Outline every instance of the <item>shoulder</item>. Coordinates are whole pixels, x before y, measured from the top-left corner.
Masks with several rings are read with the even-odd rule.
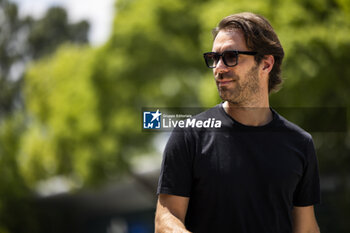
[[[280,131],[287,132],[293,135],[293,136],[303,140],[304,141],[308,143],[313,140],[311,134],[296,124],[288,120],[282,116],[278,114],[275,110],[272,110],[273,112],[276,116],[276,125],[275,123],[276,128]]]

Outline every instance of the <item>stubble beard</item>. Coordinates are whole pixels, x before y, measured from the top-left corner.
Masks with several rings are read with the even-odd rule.
[[[217,87],[221,98],[223,100],[233,104],[233,105],[238,106],[244,107],[245,106],[249,106],[257,101],[258,95],[260,89],[258,73],[258,65],[256,65],[250,69],[243,79],[238,76],[234,76],[234,87],[229,88],[225,86]],[[240,82],[238,81],[243,80]]]

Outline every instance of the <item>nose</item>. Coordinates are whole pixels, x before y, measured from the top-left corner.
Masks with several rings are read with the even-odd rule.
[[[222,57],[221,56],[216,66],[213,70],[214,74],[215,77],[218,78],[220,77],[220,74],[227,73],[229,71],[229,67],[224,64]]]

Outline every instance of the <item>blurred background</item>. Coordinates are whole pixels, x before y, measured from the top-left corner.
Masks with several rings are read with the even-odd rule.
[[[93,233],[152,232],[156,197],[156,189],[162,153],[168,134],[142,132],[141,107],[212,107],[220,102],[211,72],[204,64],[202,53],[211,50],[212,41],[211,30],[224,16],[243,11],[250,11],[261,14],[268,18],[279,36],[286,54],[283,66],[284,85],[281,91],[271,95],[271,105],[276,108],[306,109],[315,107],[323,109],[307,119],[299,112],[296,123],[306,126],[329,124],[335,128],[315,128],[310,132],[313,136],[320,166],[322,203],[315,208],[321,231],[327,233],[350,232],[350,143],[349,130],[350,84],[350,0],[235,0],[192,0],[110,0],[106,1],[0,0],[0,233],[35,232],[76,232]],[[333,109],[344,109],[332,118]]]

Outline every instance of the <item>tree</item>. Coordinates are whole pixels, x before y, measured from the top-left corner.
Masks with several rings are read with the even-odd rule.
[[[151,148],[146,145],[152,138],[147,134],[141,133],[140,116],[141,107],[149,105],[166,106],[166,105],[179,106],[192,103],[198,105],[199,101],[190,89],[199,77],[199,73],[193,69],[201,66],[201,61],[197,60],[196,54],[190,55],[185,52],[189,49],[199,54],[198,40],[197,36],[199,28],[192,12],[187,12],[188,4],[184,4],[175,8],[170,5],[162,5],[149,8],[149,18],[139,18],[129,25],[126,21],[135,16],[133,11],[120,11],[118,15],[118,29],[106,45],[94,51],[87,48],[79,50],[72,47],[62,47],[55,57],[43,60],[32,67],[26,75],[26,96],[28,100],[28,107],[33,119],[45,128],[44,134],[48,145],[52,144],[50,151],[56,167],[51,173],[30,162],[32,158],[44,167],[44,159],[49,152],[41,149],[32,152],[24,147],[28,163],[23,163],[23,168],[29,174],[33,171],[44,171],[44,174],[56,175],[63,174],[73,179],[77,178],[87,186],[99,183],[107,178],[128,170],[129,158],[136,154],[148,152]],[[186,27],[179,28],[175,21],[178,15],[184,16],[184,22],[189,22]],[[23,141],[30,140],[28,145],[35,144],[34,133],[38,130],[24,136]],[[41,174],[32,179],[32,184],[46,176]],[[94,125],[93,131],[85,132],[81,127],[87,127]],[[82,106],[86,106],[89,112],[85,115]],[[191,78],[184,74],[194,71]],[[79,88],[85,82],[88,87]],[[145,30],[132,30],[132,28],[142,28]],[[83,96],[92,96],[89,100]],[[173,18],[167,18],[170,13]],[[144,7],[145,2],[139,6]],[[80,100],[75,102],[75,97]],[[60,169],[64,165],[65,170]]]
[[[68,23],[67,16],[65,9],[58,7],[53,7],[49,9],[43,18],[36,20],[30,17],[23,18],[19,18],[17,5],[6,0],[0,0],[0,13],[2,20],[0,28],[1,35],[0,40],[0,119],[12,113],[14,109],[22,109],[21,90],[23,73],[28,62],[53,53],[58,46],[63,43],[68,41],[79,44],[83,43],[87,43],[87,33],[89,29],[89,25],[87,21],[82,21],[75,23]]]
[[[33,58],[37,59],[43,56],[53,53],[59,46],[65,42],[68,42],[80,44],[88,42],[87,38],[87,34],[89,29],[89,25],[87,21],[81,21],[77,23],[72,24],[68,22],[67,14],[65,9],[60,7],[53,7],[48,10],[43,18],[35,22],[35,23],[32,27],[28,36],[28,42],[30,45],[30,53]]]
[[[68,41],[77,44],[87,43],[87,33],[90,25],[85,21],[72,24],[67,21],[66,11],[62,8],[55,7],[50,9],[42,19],[35,20],[30,17],[22,18],[18,17],[18,12],[17,5],[6,0],[0,0],[0,7],[0,117],[0,225],[0,232],[7,232],[6,229],[12,232],[16,232],[37,231],[35,220],[35,207],[31,205],[30,194],[34,191],[29,188],[28,184],[20,172],[20,165],[18,162],[18,156],[21,152],[21,138],[26,129],[28,117],[25,113],[24,105],[22,97],[23,75],[28,63],[34,59],[38,59],[53,53],[59,45]],[[21,224],[16,223],[16,219],[22,219]]]
[[[15,79],[16,79],[18,75],[15,71],[14,68],[19,66],[23,59],[21,55],[26,49],[22,40],[23,29],[27,26],[30,20],[20,20],[18,17],[18,13],[17,6],[4,0],[0,0],[0,13],[2,20],[0,28],[1,35],[0,40],[0,110],[0,117],[13,109],[15,105],[14,100],[18,94],[19,87],[19,83],[16,83]]]

